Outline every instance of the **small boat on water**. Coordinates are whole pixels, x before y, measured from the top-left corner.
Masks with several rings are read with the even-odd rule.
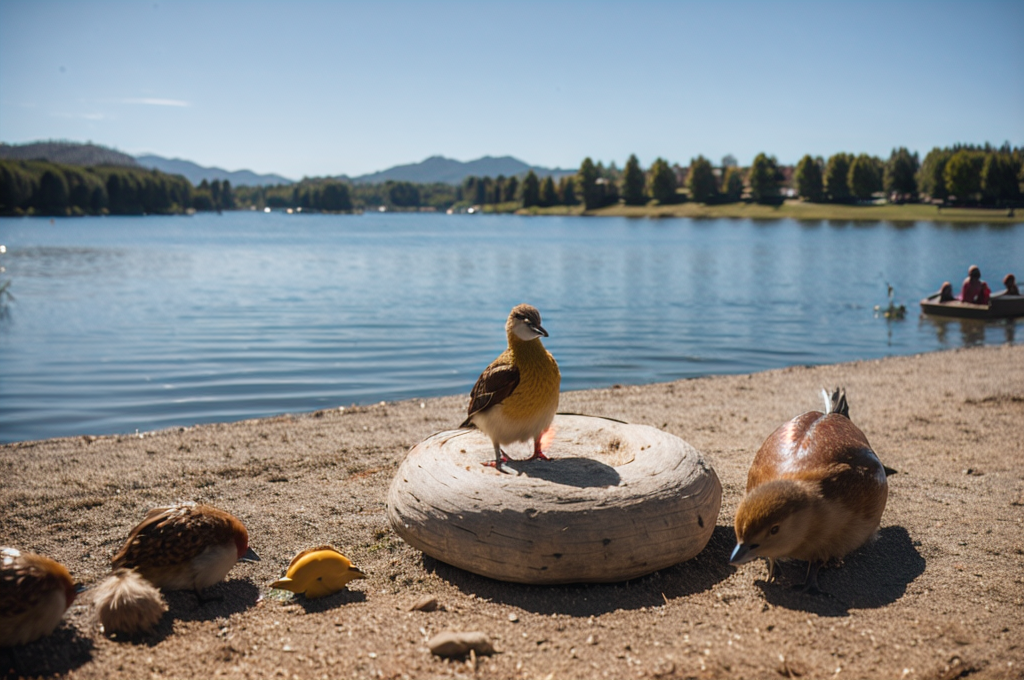
[[[920,304],[923,313],[931,315],[975,319],[981,320],[1024,316],[1024,296],[1001,293],[992,296],[988,305],[969,303],[956,300],[944,302],[939,302],[940,294],[936,293],[921,300]]]

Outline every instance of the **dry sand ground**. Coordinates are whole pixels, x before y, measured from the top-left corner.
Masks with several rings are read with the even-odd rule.
[[[380,678],[480,677],[485,678],[781,677],[844,678],[1023,678],[1024,663],[1024,346],[1001,346],[872,361],[564,394],[562,409],[653,425],[682,437],[703,452],[724,483],[723,507],[713,539],[696,559],[624,584],[536,588],[491,581],[425,557],[402,542],[386,525],[383,501],[394,471],[410,446],[434,432],[461,421],[466,398],[433,399],[119,437],[72,438],[0,447],[0,541],[57,558],[83,583],[94,584],[107,572],[109,558],[149,507],[184,499],[207,501],[242,517],[263,562],[237,565],[227,582],[211,589],[224,600],[200,605],[191,593],[169,594],[170,612],[154,634],[133,642],[108,639],[95,629],[85,595],[50,639],[0,654],[6,674],[54,674],[85,678],[205,677]],[[763,561],[733,569],[726,564],[735,539],[731,525],[752,455],[772,429],[801,412],[820,408],[820,387],[846,385],[853,416],[885,463],[896,469],[878,540],[820,575],[827,596],[802,595],[779,584],[766,584]],[[295,551],[327,541],[337,545],[372,576],[349,591],[316,601],[292,601],[265,585],[281,574]],[[470,663],[438,660],[427,653],[425,639],[444,629],[485,631],[502,653]],[[428,613],[406,609],[425,594],[435,595],[443,609]]]

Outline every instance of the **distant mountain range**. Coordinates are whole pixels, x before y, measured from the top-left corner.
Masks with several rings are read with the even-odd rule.
[[[194,185],[199,185],[203,180],[212,181],[217,180],[221,181],[228,180],[234,186],[252,186],[292,184],[293,180],[274,174],[258,174],[248,170],[229,171],[216,167],[207,167],[182,159],[169,159],[155,155],[139,155],[135,159],[142,167],[154,169],[170,174],[184,175]]]
[[[10,145],[0,142],[0,159],[21,160],[44,160],[56,163],[84,166],[97,165],[109,165],[131,167],[140,167],[134,157],[116,150],[90,143],[84,144],[67,141],[41,141],[19,145]]]
[[[511,156],[494,157],[486,156],[476,160],[464,162],[439,156],[432,156],[419,163],[401,165],[385,170],[356,177],[339,177],[357,183],[382,183],[389,180],[419,183],[436,183],[459,184],[467,177],[472,176],[482,177],[513,176],[524,175],[532,169],[539,177],[551,176],[556,179],[566,175],[575,174],[576,170],[552,169],[529,165]]]
[[[203,181],[228,180],[234,186],[251,186],[291,184],[295,181],[276,174],[258,174],[248,170],[229,171],[216,167],[207,167],[182,159],[171,159],[151,154],[134,157],[116,150],[90,143],[84,144],[65,141],[47,141],[18,145],[0,144],[0,158],[18,160],[44,160],[72,165],[111,165],[148,168],[171,174],[183,175],[195,186]],[[382,183],[390,180],[420,183],[435,183],[458,184],[468,177],[522,176],[531,170],[540,177],[552,176],[556,180],[563,176],[575,174],[575,170],[532,166],[511,156],[494,157],[486,156],[476,160],[465,162],[433,155],[421,162],[396,166],[386,170],[354,177],[342,175],[336,179],[365,184]]]

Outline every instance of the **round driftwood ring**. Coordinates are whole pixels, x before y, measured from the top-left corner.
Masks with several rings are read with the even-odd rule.
[[[679,438],[652,427],[587,416],[563,415],[555,416],[555,439],[548,452],[552,461],[509,462],[506,474],[480,464],[493,458],[492,442],[477,429],[439,432],[414,447],[399,468],[388,492],[387,511],[391,527],[410,545],[439,560],[477,574],[505,581],[535,584],[624,581],[692,558],[704,548],[714,530],[721,503],[721,486],[716,474],[697,450]]]

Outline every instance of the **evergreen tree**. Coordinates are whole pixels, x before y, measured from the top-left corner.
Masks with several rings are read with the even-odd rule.
[[[42,214],[53,215],[66,215],[69,202],[69,189],[66,179],[59,170],[46,170],[42,175],[37,196],[36,207]]]
[[[573,176],[568,175],[562,177],[559,181],[558,189],[560,204],[570,206],[577,204],[575,181]]]
[[[980,174],[980,169],[975,161],[974,154],[962,148],[954,154],[946,164],[943,174],[947,193],[956,197],[958,201],[962,203],[974,200],[981,187]]]
[[[848,172],[848,186],[854,197],[861,201],[871,200],[873,193],[882,189],[882,180],[878,172],[878,165],[872,157],[866,154],[860,154],[851,163]]]
[[[755,158],[751,166],[748,179],[752,198],[759,203],[769,202],[776,198],[779,193],[778,188],[781,178],[776,159],[760,152]]]
[[[667,162],[659,157],[651,165],[648,175],[648,193],[661,204],[670,204],[676,201],[677,178],[675,173]]]
[[[794,177],[798,196],[808,202],[822,202],[825,196],[822,169],[819,161],[806,154],[796,166]]]
[[[824,178],[825,190],[830,201],[838,203],[850,201],[851,195],[848,183],[849,169],[852,155],[844,153],[837,153],[829,158],[826,166]]]
[[[545,207],[549,207],[558,204],[558,198],[554,182],[552,177],[548,174],[540,183],[538,205]]]
[[[330,180],[323,183],[320,188],[319,195],[319,209],[330,212],[347,212],[352,210],[352,204],[349,186],[342,182],[334,180]]]
[[[1014,201],[1019,200],[1021,193],[1018,181],[1019,165],[1009,153],[987,153],[981,171],[981,189],[986,200],[992,202]]]
[[[519,181],[515,176],[511,176],[506,182],[503,189],[503,194],[502,198],[503,202],[511,202],[516,201],[519,187]]]
[[[883,177],[883,188],[887,195],[896,196],[898,200],[903,200],[904,197],[915,198],[918,192],[917,175],[920,165],[917,153],[911,154],[904,146],[892,151],[889,159],[885,165]]]
[[[945,181],[945,167],[952,155],[952,151],[935,147],[928,153],[921,164],[918,174],[918,183],[920,190],[934,200],[945,200],[948,196]]]
[[[582,163],[576,175],[576,188],[580,198],[582,200],[585,210],[591,210],[601,207],[602,192],[597,185],[597,181],[599,177],[598,169],[588,156]]]
[[[539,205],[539,181],[535,172],[531,169],[524,178],[521,185],[521,203],[524,208],[533,207]]]
[[[224,179],[221,184],[220,198],[222,210],[233,210],[236,208],[236,204],[232,187],[229,180]]]
[[[215,179],[210,184],[210,189],[211,199],[214,209],[218,211],[222,211],[221,188],[221,182]]]
[[[387,203],[395,207],[408,208],[418,207],[420,204],[420,193],[417,185],[410,182],[398,181],[389,181],[385,185],[385,193]],[[347,208],[332,208],[329,210],[351,210],[351,205]],[[347,194],[348,190],[347,185],[341,184],[344,186]],[[484,186],[486,190],[486,182]]]
[[[744,187],[742,172],[738,166],[733,165],[726,168],[722,184],[722,195],[724,201],[731,202],[736,202],[741,200]]]
[[[687,181],[687,186],[691,200],[702,203],[710,203],[718,198],[718,190],[712,166],[709,160],[700,155],[696,158],[691,160]]]
[[[622,195],[626,205],[644,205],[647,201],[647,197],[645,193],[645,177],[635,154],[629,157],[623,170],[622,177]]]

